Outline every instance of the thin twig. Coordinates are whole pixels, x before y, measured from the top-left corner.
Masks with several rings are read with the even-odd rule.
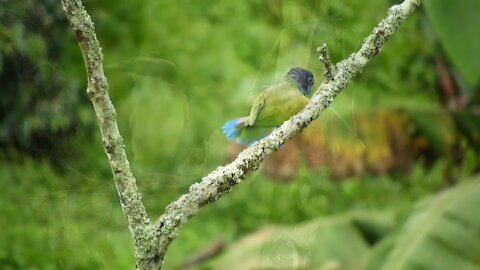
[[[317,48],[317,52],[319,53],[319,60],[323,63],[325,68],[324,73],[325,78],[329,81],[333,79],[335,75],[335,66],[331,61],[329,56],[327,44],[325,42],[322,46]]]

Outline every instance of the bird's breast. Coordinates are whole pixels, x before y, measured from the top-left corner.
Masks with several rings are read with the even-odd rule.
[[[275,127],[280,125],[287,120],[292,116],[302,110],[308,102],[310,100],[302,94],[300,92],[298,89],[286,89],[286,91],[279,91],[268,96],[265,101],[265,105],[263,109],[259,114],[253,126],[262,127]]]

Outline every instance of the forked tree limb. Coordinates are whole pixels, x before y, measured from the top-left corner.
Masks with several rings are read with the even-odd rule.
[[[117,126],[115,110],[108,94],[108,85],[103,69],[103,58],[92,20],[84,8],[80,0],[62,0],[63,8],[77,37],[84,58],[88,79],[88,87],[87,92],[93,104],[101,130],[104,147],[110,164],[124,214],[127,218],[130,231],[134,241],[137,269],[157,269],[161,268],[165,254],[170,244],[176,237],[181,226],[198,212],[200,208],[218,199],[243,180],[248,173],[257,170],[262,161],[294,135],[306,127],[319,116],[320,112],[326,109],[340,92],[347,87],[355,75],[359,74],[370,59],[379,53],[384,44],[413,10],[420,5],[420,0],[407,0],[390,8],[387,15],[364,41],[362,47],[346,59],[334,65],[330,62],[325,44],[319,49],[326,69],[327,80],[321,84],[309,103],[302,111],[285,122],[268,136],[245,150],[230,164],[219,167],[196,183],[190,186],[189,191],[170,204],[154,225],[150,222],[128,162],[123,143]]]

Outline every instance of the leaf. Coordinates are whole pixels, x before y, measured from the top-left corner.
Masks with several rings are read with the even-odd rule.
[[[469,111],[452,111],[451,114],[454,121],[458,129],[465,137],[467,141],[470,145],[472,149],[480,149],[480,127],[478,124],[480,121],[480,115],[474,113]]]
[[[480,24],[480,17],[477,12],[480,10],[480,1],[476,0],[463,0],[459,1],[453,0],[433,0],[431,1],[424,1],[425,8],[433,29],[443,46],[447,54],[460,72],[472,86],[477,85],[480,81],[480,49],[480,35],[478,35],[478,28]]]
[[[387,257],[393,248],[395,244],[395,239],[394,235],[389,235],[376,245],[370,254],[367,265],[364,269],[367,270],[376,270],[381,269],[383,264],[384,264]]]
[[[413,269],[434,269],[439,270],[446,269],[480,269],[480,215],[478,215],[478,205],[480,205],[480,180],[478,179],[445,191],[432,198],[424,200],[417,204],[416,208],[399,233],[395,237],[396,241],[392,247],[391,239],[386,239],[373,254],[377,254],[371,258],[367,269],[387,269],[391,270],[400,269],[404,270]],[[381,257],[386,258],[384,263],[381,263]],[[391,251],[387,252],[391,246]]]
[[[346,269],[361,269],[365,263],[370,251],[369,238],[373,235],[381,235],[392,226],[392,216],[387,213],[375,213],[363,211],[312,220],[306,223],[293,226],[269,226],[250,235],[231,246],[225,254],[213,263],[213,269]]]

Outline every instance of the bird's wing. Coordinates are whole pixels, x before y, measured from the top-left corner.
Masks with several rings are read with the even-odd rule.
[[[255,100],[251,109],[250,112],[246,125],[247,126],[252,126],[257,118],[260,112],[263,108],[265,104],[267,97],[268,96],[266,91],[265,91],[260,94],[259,94]]]

